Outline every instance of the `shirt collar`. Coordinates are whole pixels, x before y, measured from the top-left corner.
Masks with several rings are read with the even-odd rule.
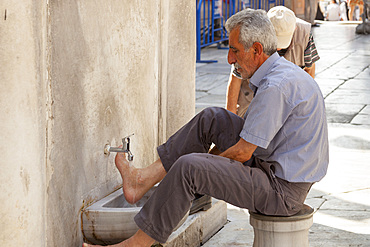
[[[271,68],[272,66],[280,57],[277,52],[275,52],[258,68],[250,79],[250,83],[256,87],[259,87],[262,79],[264,79],[263,78]]]

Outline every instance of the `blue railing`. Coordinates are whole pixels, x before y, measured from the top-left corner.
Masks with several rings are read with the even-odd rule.
[[[237,12],[245,8],[262,9],[267,11],[272,7],[279,5],[284,5],[284,0],[197,0],[196,24],[197,62],[218,62],[213,60],[201,60],[201,48],[214,44],[217,44],[220,49],[222,43],[226,43],[228,40],[228,36],[224,26],[228,18]]]

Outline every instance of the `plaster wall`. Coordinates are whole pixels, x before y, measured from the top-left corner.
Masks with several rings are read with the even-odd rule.
[[[121,180],[114,164],[114,154],[107,156],[103,153],[104,145],[109,142],[113,146],[120,146],[122,137],[134,133],[131,139],[131,149],[134,156],[134,165],[140,167],[145,166],[157,159],[156,147],[194,115],[195,73],[195,4],[189,0],[178,0],[134,1],[130,0],[84,1],[73,0],[25,1],[5,0],[0,3],[0,46],[1,118],[0,125],[5,134],[1,135],[0,149],[4,155],[1,161],[1,207],[0,246],[80,246],[83,238],[81,233],[80,210],[87,205],[101,198],[120,186]]]
[[[189,71],[194,71],[194,68],[196,60],[195,53],[196,55],[196,24],[195,26],[196,9],[195,2],[190,0],[178,0],[176,1],[169,1],[169,17],[166,18],[171,21],[170,22],[167,30],[169,31],[168,36],[169,41],[167,49],[168,55],[166,61],[169,61],[167,74],[167,89],[165,94],[168,107],[166,111],[167,115],[167,132],[165,137],[172,135],[179,127],[183,125],[183,119],[190,120],[189,108],[191,109],[195,109],[195,94],[190,92],[195,92],[195,83],[188,83],[194,81],[195,74],[189,73]],[[182,91],[180,98],[178,91]]]
[[[0,246],[44,246],[45,240],[45,209],[44,205],[45,197],[45,160],[46,95],[44,65],[44,40],[45,34],[43,26],[45,22],[45,6],[41,3],[34,1],[19,1],[1,0],[0,5],[0,127],[1,132],[0,139],[0,151],[1,155],[0,164]]]

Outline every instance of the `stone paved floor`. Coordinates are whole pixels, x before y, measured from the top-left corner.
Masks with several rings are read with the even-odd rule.
[[[315,184],[307,198],[306,202],[315,208],[314,223],[309,232],[310,247],[370,246],[370,35],[355,35],[355,24],[347,24],[335,22],[326,22],[317,27],[313,27],[313,35],[321,58],[316,64],[316,78],[325,98],[329,128],[330,152],[330,163],[327,176],[321,181]],[[218,49],[214,47],[202,49],[202,60],[216,59],[219,63],[197,63],[196,72],[196,113],[208,106],[225,106],[225,96],[230,67],[227,63],[227,49]],[[228,204],[228,224],[205,244],[206,247],[223,246],[253,246],[253,230],[249,223],[249,215],[247,211]]]

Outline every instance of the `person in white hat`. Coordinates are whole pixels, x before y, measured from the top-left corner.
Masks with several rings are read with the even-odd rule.
[[[293,11],[283,6],[277,6],[270,9],[267,14],[275,29],[278,41],[277,48],[279,55],[304,69],[309,74],[314,78],[315,74],[315,62],[320,59],[313,38],[311,31],[311,24],[296,17]],[[240,75],[237,71],[237,64],[232,67],[232,72],[230,75],[227,89],[226,104],[226,109],[242,117],[243,117],[253,97],[253,93],[249,87],[249,80],[242,80]]]

